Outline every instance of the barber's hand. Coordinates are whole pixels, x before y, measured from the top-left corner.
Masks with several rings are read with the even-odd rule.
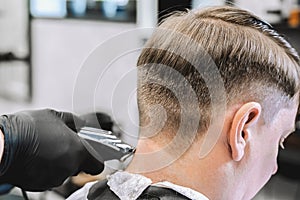
[[[80,116],[80,119],[83,119],[85,122],[85,126],[90,127],[101,129],[109,131],[113,131],[114,125],[114,123],[110,116],[108,114],[101,112],[91,112]],[[115,135],[115,132],[114,133]]]
[[[103,169],[103,165],[90,155],[82,143],[84,142],[76,133],[74,119],[77,125],[84,124],[84,122],[70,113],[60,112],[48,109],[46,110],[41,110],[20,112],[12,115],[5,115],[0,117],[0,126],[3,133],[5,142],[4,147],[4,152],[0,166],[0,183],[9,183],[30,191],[43,191],[62,184],[67,177],[75,175],[81,171],[92,174],[99,174]]]

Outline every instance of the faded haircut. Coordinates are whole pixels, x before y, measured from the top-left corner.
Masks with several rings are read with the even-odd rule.
[[[141,128],[151,122],[149,111],[154,117],[160,117],[152,106],[164,107],[167,117],[164,129],[176,130],[180,123],[182,106],[173,90],[162,84],[158,84],[151,80],[163,80],[172,81],[172,85],[181,91],[180,95],[185,95],[186,83],[176,76],[170,79],[170,73],[165,73],[165,69],[170,68],[181,74],[194,90],[197,97],[199,110],[201,114],[198,131],[206,131],[209,125],[211,110],[211,97],[210,92],[203,78],[205,74],[199,73],[199,69],[208,67],[202,59],[205,53],[210,56],[221,76],[226,93],[226,102],[227,106],[239,103],[244,103],[252,101],[261,102],[265,118],[270,118],[286,103],[296,96],[299,90],[299,56],[293,47],[266,22],[249,12],[235,7],[221,6],[175,13],[164,20],[146,43],[138,60],[138,102]],[[196,42],[203,50],[197,51],[190,46]],[[182,42],[189,38],[190,42]]]

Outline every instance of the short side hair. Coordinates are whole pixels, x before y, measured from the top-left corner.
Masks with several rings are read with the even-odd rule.
[[[228,105],[252,101],[257,101],[269,106],[283,105],[277,102],[280,93],[280,101],[285,102],[293,98],[299,91],[299,55],[292,46],[267,23],[247,11],[235,7],[223,6],[177,13],[169,17],[159,25],[159,29],[164,29],[169,31],[155,31],[146,44],[138,60],[138,102],[141,126],[146,126],[149,121],[149,112],[152,105],[160,105],[165,108],[168,117],[164,129],[177,129],[180,122],[180,104],[176,96],[170,89],[156,83],[146,83],[149,78],[165,79],[167,75],[153,68],[157,64],[169,67],[177,71],[188,80],[197,95],[201,114],[199,131],[206,131],[209,124],[211,108],[211,101],[209,91],[202,76],[197,72],[197,68],[205,66],[194,66],[180,55],[174,53],[170,49],[175,48],[196,60],[201,57],[201,53],[190,50],[188,43],[183,43],[179,35],[183,35],[201,46],[210,56],[216,65],[223,80],[226,93],[226,101]],[[184,89],[182,82],[174,80],[176,87]]]

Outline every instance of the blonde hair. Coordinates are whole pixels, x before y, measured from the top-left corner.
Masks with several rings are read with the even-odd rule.
[[[207,67],[202,60],[196,67],[194,63],[204,55],[203,50],[207,53],[215,64],[223,80],[226,96],[227,105],[251,101],[257,101],[270,108],[274,107],[274,112],[278,111],[278,106],[294,97],[299,90],[299,56],[293,47],[267,23],[247,11],[238,8],[223,6],[175,13],[163,21],[147,42],[138,60],[138,102],[141,126],[145,126],[149,121],[149,111],[151,106],[158,105],[164,107],[167,115],[167,120],[164,128],[177,130],[181,115],[180,109],[182,106],[173,91],[161,84],[156,84],[150,79],[170,79],[170,74],[165,72],[165,68],[170,68],[181,74],[189,83],[197,95],[199,108],[201,113],[199,127],[199,131],[205,131],[209,125],[211,108],[210,92],[203,78],[198,69]],[[185,83],[173,77],[172,84],[182,90],[181,94],[185,95]],[[192,43],[196,43],[203,49],[198,51],[190,47]],[[184,38],[189,38],[190,42],[184,42]],[[173,52],[174,48],[180,54]],[[154,67],[158,65],[162,66],[160,68]]]

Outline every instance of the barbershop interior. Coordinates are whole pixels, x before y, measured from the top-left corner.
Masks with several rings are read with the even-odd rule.
[[[139,114],[136,99],[137,72],[136,65],[138,57],[144,45],[158,24],[173,12],[210,6],[221,6],[228,5],[248,10],[266,21],[276,30],[285,37],[296,50],[300,53],[300,0],[294,0],[196,0],[8,0],[0,0],[0,116],[21,111],[49,108],[60,111],[71,112],[79,116],[94,113],[91,117],[91,121],[98,120],[99,128],[104,129],[103,138],[89,139],[95,135],[88,135],[96,129],[80,129],[81,136],[92,142],[96,151],[108,152],[103,160],[122,159],[133,154],[138,141],[139,121]],[[278,158],[278,170],[255,196],[253,200],[295,200],[300,199],[300,121],[296,117],[295,132],[286,139],[284,149],[279,149]],[[64,181],[62,185],[45,191],[32,192],[23,190],[10,184],[3,184],[0,188],[0,200],[28,199],[37,200],[60,200],[65,199],[89,182],[105,178],[105,173],[94,176],[81,173]]]

